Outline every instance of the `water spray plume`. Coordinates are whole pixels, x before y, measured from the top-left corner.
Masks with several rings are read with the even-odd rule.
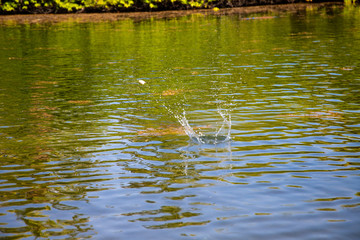
[[[218,95],[216,92],[214,95],[216,99],[217,111],[221,118],[221,123],[217,122],[216,129],[213,129],[212,133],[207,130],[203,132],[198,129],[205,129],[191,126],[187,117],[185,108],[190,100],[186,98],[185,93],[181,102],[179,99],[171,104],[169,97],[176,95],[178,96],[180,93],[184,93],[185,91],[182,91],[169,89],[161,93],[163,94],[157,95],[160,99],[155,100],[158,104],[162,105],[172,116],[176,118],[182,127],[185,132],[191,140],[200,144],[216,144],[231,141],[231,117],[230,113],[228,109],[223,109],[224,101],[218,100]],[[145,85],[147,83],[143,80],[137,80],[141,85]],[[193,129],[197,129],[196,131]]]

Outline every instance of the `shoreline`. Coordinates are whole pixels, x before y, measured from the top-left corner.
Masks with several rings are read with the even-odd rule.
[[[229,8],[222,8],[215,11],[212,9],[186,10],[171,10],[147,12],[130,12],[108,13],[83,13],[49,14],[24,14],[4,15],[0,15],[0,25],[19,24],[37,24],[48,23],[71,22],[77,22],[81,23],[92,22],[97,22],[116,21],[128,19],[139,21],[154,18],[156,19],[173,18],[196,14],[207,15],[220,15],[243,14],[245,15],[259,13],[269,13],[294,12],[304,10],[310,7],[314,7],[318,8],[332,6],[342,6],[345,4],[341,1],[337,2],[307,3],[295,3],[272,5],[249,6]]]

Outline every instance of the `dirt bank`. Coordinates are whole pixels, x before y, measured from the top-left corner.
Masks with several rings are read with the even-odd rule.
[[[40,14],[18,15],[6,15],[0,16],[0,24],[32,24],[47,23],[70,22],[91,22],[112,21],[116,21],[124,19],[142,20],[152,18],[158,19],[165,18],[172,18],[194,14],[209,15],[222,15],[237,14],[246,16],[246,15],[254,13],[270,13],[293,12],[300,11],[309,8],[317,8],[337,6],[342,6],[344,2],[329,2],[325,3],[307,3],[285,4],[277,5],[255,6],[219,9],[218,11],[210,10],[184,10],[170,11],[148,12],[115,13],[85,13],[63,14]]]

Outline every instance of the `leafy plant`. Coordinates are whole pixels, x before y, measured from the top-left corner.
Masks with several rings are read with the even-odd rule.
[[[233,7],[246,5],[265,4],[283,3],[290,2],[295,2],[300,0],[0,0],[0,13],[57,13],[61,12],[68,13],[66,12],[101,11],[113,11],[136,10],[146,10],[157,9],[161,10],[168,9],[187,9],[202,8],[225,7]],[[344,0],[346,5],[353,3],[357,0]]]

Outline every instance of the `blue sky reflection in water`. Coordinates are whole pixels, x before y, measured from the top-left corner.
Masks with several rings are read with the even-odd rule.
[[[85,23],[66,22],[54,24],[4,25],[0,28],[0,112],[0,236],[17,239],[86,239],[256,239],[355,239],[360,233],[359,135],[360,73],[360,16],[358,8],[339,8],[315,9],[296,13],[279,13],[270,18],[260,16],[208,16],[194,15],[163,20],[156,20]],[[175,116],[184,116],[195,133],[213,137],[225,122],[219,111],[231,116],[231,140],[215,144],[197,144],[189,139]],[[225,127],[219,136],[226,134]]]

